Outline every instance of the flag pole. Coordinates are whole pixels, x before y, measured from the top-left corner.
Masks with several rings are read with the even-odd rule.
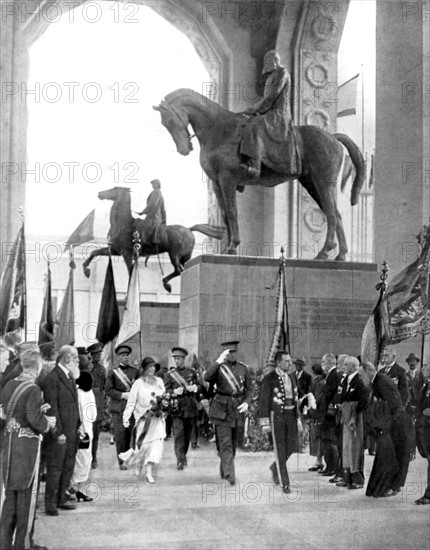
[[[379,290],[379,297],[378,301],[379,307],[379,316],[381,316],[380,310],[382,302],[387,286],[386,279],[387,281],[389,268],[387,262],[383,260],[380,278],[381,282],[376,285],[376,290]],[[379,318],[378,325],[379,325],[378,330],[378,347],[377,352],[376,363],[375,367],[377,368],[377,365],[379,365],[380,359],[381,354],[384,347],[384,342],[381,336],[380,332],[382,320],[383,319]]]
[[[25,232],[25,218],[24,209],[21,205],[18,210],[19,212],[22,225],[22,247],[21,254],[22,252],[23,275],[23,302],[24,324],[24,341],[27,341],[28,328],[27,327],[27,294],[26,271],[26,255]]]
[[[364,66],[362,63],[361,67],[361,71],[362,79],[361,78],[362,86],[362,153],[364,154],[365,149],[365,145],[364,128],[365,128],[364,121]]]
[[[141,238],[139,233],[137,230],[133,232],[133,255],[134,267],[137,271],[137,283],[139,278],[138,265],[141,246]],[[143,361],[142,360],[142,345],[141,324],[139,327],[139,362]],[[139,318],[140,316],[140,290],[139,293],[139,305],[138,303],[139,311]]]

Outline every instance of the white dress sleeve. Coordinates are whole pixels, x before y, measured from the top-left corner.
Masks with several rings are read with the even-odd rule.
[[[125,409],[123,415],[123,423],[128,422],[135,408],[138,395],[138,390],[141,385],[140,378],[132,385]]]

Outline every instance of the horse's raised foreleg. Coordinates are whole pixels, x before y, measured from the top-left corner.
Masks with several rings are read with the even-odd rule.
[[[93,250],[83,264],[83,270],[86,277],[89,278],[91,272],[88,266],[95,257],[102,256],[108,256],[109,254],[109,247],[104,247],[104,248]],[[111,250],[110,253],[113,255],[120,255],[115,252]]]
[[[228,247],[225,251],[226,254],[236,254],[236,249],[240,242],[237,214],[236,191],[236,185],[234,179],[231,177],[223,177],[220,182],[222,192],[224,199],[226,210],[226,215],[229,224],[230,230]]]

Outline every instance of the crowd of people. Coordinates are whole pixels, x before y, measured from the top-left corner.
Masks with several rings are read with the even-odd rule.
[[[270,469],[273,482],[285,493],[291,493],[287,462],[292,453],[309,451],[316,461],[309,470],[339,487],[354,490],[364,489],[367,496],[383,498],[396,496],[405,484],[409,463],[417,448],[428,461],[428,484],[424,495],[415,501],[419,505],[430,504],[430,381],[418,367],[420,359],[412,352],[406,360],[410,371],[397,364],[394,349],[385,349],[376,367],[353,356],[328,354],[307,373],[305,358],[293,359],[287,351],[279,350],[274,357],[274,365],[258,375],[258,385],[249,368],[237,359],[239,341],[229,341],[222,344],[223,352],[205,371],[187,362],[188,352],[183,346],[171,349],[174,366],[162,368],[152,357],[145,357],[140,365],[130,364],[133,349],[126,343],[115,349],[118,364],[107,371],[102,360],[103,346],[97,343],[87,349],[66,345],[56,352],[51,344],[40,348],[34,343],[21,343],[11,350],[2,344],[0,351],[0,430],[1,446],[0,473],[2,478],[0,539],[2,549],[41,549],[33,540],[37,494],[40,482],[45,482],[45,513],[51,517],[76,508],[76,502],[93,500],[84,491],[92,469],[98,468],[98,442],[107,404],[119,469],[134,468],[134,474],[154,484],[157,478],[155,466],[162,460],[164,442],[173,434],[177,470],[186,468],[189,448],[198,446],[200,417],[212,425],[220,463],[219,476],[230,485],[236,484],[235,463],[236,449],[244,440],[250,415],[263,436],[270,438],[275,457]],[[375,456],[367,486],[364,473],[364,450]],[[258,403],[255,412],[249,407],[256,398]]]

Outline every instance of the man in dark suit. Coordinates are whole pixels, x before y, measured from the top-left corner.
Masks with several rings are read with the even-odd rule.
[[[427,486],[423,496],[415,501],[415,504],[420,505],[430,505],[430,381],[427,380],[424,384],[417,398],[416,415],[417,420],[416,423],[417,446],[420,453],[428,461],[427,472]]]
[[[337,468],[339,455],[337,446],[336,429],[336,415],[335,400],[342,375],[337,369],[336,358],[333,354],[329,353],[322,356],[322,367],[326,376],[320,398],[317,404],[317,411],[319,411],[322,419],[321,430],[321,435],[323,450],[323,454],[326,465],[326,469],[319,472],[322,476],[334,476]]]
[[[90,371],[93,378],[93,382],[92,389],[96,400],[97,410],[97,417],[93,425],[92,458],[92,468],[95,469],[98,467],[97,454],[99,437],[101,428],[101,424],[104,417],[105,399],[106,370],[101,361],[103,345],[97,342],[97,343],[90,345],[87,350],[91,357]]]
[[[295,367],[296,373],[299,400],[303,399],[309,392],[312,380],[312,376],[304,370],[306,363],[304,357],[299,357],[293,360],[293,363]],[[299,438],[300,439],[299,446],[299,452],[304,453],[308,442],[309,432],[308,419],[304,415],[300,413],[300,418],[302,426],[302,431]]]
[[[239,341],[229,341],[221,344],[224,350],[213,365],[207,369],[204,379],[212,385],[216,385],[216,392],[211,403],[209,415],[216,429],[216,433],[218,452],[221,460],[220,469],[221,478],[226,480],[232,485],[236,483],[235,476],[234,460],[238,438],[238,430],[244,426],[244,413],[247,411],[252,398],[252,383],[247,366],[235,359]]]
[[[410,399],[409,385],[406,370],[397,363],[396,362],[396,351],[392,348],[387,348],[382,351],[380,362],[384,366],[380,371],[381,373],[386,375],[393,379],[396,384],[401,397],[402,403],[406,407]]]
[[[178,470],[183,470],[187,463],[186,453],[187,454],[193,429],[196,429],[196,423],[198,412],[198,406],[196,397],[199,388],[196,371],[185,366],[185,359],[188,354],[187,350],[181,347],[174,347],[172,350],[172,356],[177,367],[168,371],[168,378],[166,382],[166,390],[175,394],[178,400],[178,413],[173,420],[174,446]]]
[[[110,398],[109,405],[114,432],[117,456],[121,453],[126,452],[130,447],[131,435],[133,428],[132,419],[129,427],[124,427],[123,422],[123,414],[126,407],[131,387],[138,374],[138,369],[128,364],[132,349],[129,345],[121,344],[116,347],[115,352],[119,358],[119,365],[108,373],[106,381],[105,390],[106,395]],[[127,470],[127,466],[118,458],[119,466],[121,470]]]
[[[58,508],[65,510],[71,510],[76,507],[68,501],[66,492],[69,487],[75,464],[76,453],[78,448],[78,430],[80,422],[77,391],[75,381],[80,376],[78,352],[76,348],[66,344],[60,348],[57,360],[58,364],[46,377],[43,384],[43,391],[46,402],[51,406],[49,411],[56,419],[56,430],[48,434],[46,442],[47,466],[45,497],[45,511],[47,515],[58,516]]]
[[[284,493],[290,493],[290,482],[287,467],[287,460],[293,452],[297,451],[298,441],[297,419],[298,415],[298,389],[297,380],[294,374],[294,366],[288,351],[278,351],[275,356],[276,369],[264,377],[261,385],[259,401],[259,413],[260,423],[263,432],[272,432],[275,454],[275,462],[270,466],[274,483],[281,484]]]
[[[418,401],[421,391],[425,383],[424,376],[422,372],[418,367],[420,360],[414,353],[410,353],[406,360],[409,366],[409,370],[407,373],[407,378],[409,386],[410,398],[407,409],[412,418],[415,418]]]
[[[38,474],[41,440],[42,434],[55,427],[56,418],[44,415],[48,408],[43,402],[40,388],[35,382],[42,369],[42,360],[39,352],[34,349],[21,354],[20,358],[21,374],[7,383],[0,394],[0,408],[4,413],[4,419],[7,427],[3,434],[1,461],[1,483],[5,490],[5,500],[1,509],[0,528],[0,543],[3,550],[31,548],[43,548],[34,544],[33,539],[38,483]]]

